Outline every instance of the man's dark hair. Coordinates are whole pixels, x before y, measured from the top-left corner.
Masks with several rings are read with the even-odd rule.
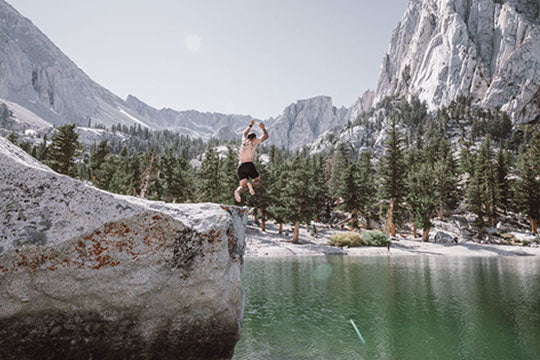
[[[251,133],[246,137],[251,140],[252,139],[256,138],[256,134],[255,133]]]

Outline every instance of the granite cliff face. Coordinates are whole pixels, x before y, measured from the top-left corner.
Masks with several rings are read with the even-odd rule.
[[[0,136],[0,304],[0,359],[87,359],[91,358],[140,359],[161,358],[230,359],[239,334],[243,310],[243,295],[239,285],[244,246],[245,211],[238,207],[223,208],[215,204],[167,204],[111,194],[54,172]]]
[[[492,108],[498,106],[510,113],[516,123],[533,120],[540,115],[539,99],[540,81],[540,6],[537,0],[412,0],[393,34],[388,52],[383,60],[374,103],[378,102],[388,95],[416,95],[433,109],[441,105],[447,105],[459,95],[471,95],[479,105]]]
[[[275,119],[269,131],[269,136],[268,143],[284,149],[295,150],[307,144],[311,144],[316,138],[327,131],[341,126],[345,124],[346,107],[338,109],[334,106],[330,97],[326,96],[321,96],[304,100],[300,100],[288,106],[279,117]]]

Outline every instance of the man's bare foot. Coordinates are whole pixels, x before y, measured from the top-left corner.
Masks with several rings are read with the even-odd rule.
[[[237,188],[234,192],[234,195],[236,202],[240,203],[241,201],[241,197],[239,192]]]
[[[247,183],[248,188],[251,195],[255,195],[255,190],[254,192],[253,185],[251,183]]]

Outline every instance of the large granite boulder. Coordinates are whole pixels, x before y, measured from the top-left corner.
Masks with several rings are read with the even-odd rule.
[[[0,359],[227,359],[232,357],[234,346],[239,337],[243,310],[243,296],[240,286],[246,216],[244,209],[235,207],[221,207],[216,204],[169,204],[110,194],[52,171],[0,136]]]

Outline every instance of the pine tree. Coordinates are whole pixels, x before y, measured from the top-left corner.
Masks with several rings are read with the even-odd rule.
[[[168,189],[168,195],[172,198],[173,202],[178,202],[180,203],[186,201],[190,192],[189,188],[189,184],[188,173],[186,169],[187,165],[185,159],[179,157],[175,163],[173,177],[169,188]]]
[[[165,154],[161,154],[159,163],[160,165],[160,180],[162,184],[162,189],[165,201],[170,202],[172,201],[172,197],[171,193],[173,185],[175,173],[175,166],[177,162],[174,153],[172,146],[170,146]]]
[[[428,241],[429,237],[429,233],[432,226],[431,219],[435,211],[437,204],[437,198],[435,192],[431,190],[435,187],[436,179],[431,168],[428,164],[423,164],[423,165],[410,172],[408,178],[408,190],[407,202],[411,208],[414,219],[414,226],[423,229],[422,238],[423,241]]]
[[[52,142],[49,148],[47,163],[52,169],[62,174],[70,175],[75,161],[76,156],[78,156],[80,152],[80,145],[78,141],[78,135],[75,131],[76,124],[72,124],[70,125],[64,125],[58,128],[52,139]]]
[[[472,175],[474,171],[474,168],[476,159],[474,153],[471,152],[470,145],[469,143],[465,143],[465,145],[461,151],[459,157],[459,166],[458,166],[460,174],[467,174]]]
[[[114,188],[115,189],[111,188],[111,183],[115,174],[117,173],[120,166],[120,163],[115,155],[111,154],[108,154],[101,163],[99,167],[95,172],[96,184],[101,189],[109,191],[116,192],[120,189],[117,183],[114,184]],[[115,178],[116,183],[117,181],[118,183],[120,174]]]
[[[312,198],[311,204],[313,209],[314,217],[317,221],[321,221],[321,215],[323,211],[326,211],[328,216],[330,211],[330,198],[324,176],[324,166],[325,162],[323,156],[315,156],[311,159],[310,172],[311,186],[309,190]]]
[[[221,186],[220,191],[220,198],[219,202],[225,204],[235,204],[234,194],[234,190],[238,187],[239,181],[237,172],[238,164],[238,151],[229,144],[227,147],[228,150],[226,158],[221,162],[220,171],[220,182]]]
[[[388,138],[385,145],[385,152],[380,162],[379,172],[382,184],[381,185],[382,192],[381,197],[389,201],[389,205],[386,222],[385,231],[388,235],[395,236],[396,230],[395,221],[400,212],[400,203],[405,195],[406,191],[405,176],[406,175],[404,163],[401,136],[397,128],[397,116],[393,115],[391,126],[387,132]]]
[[[486,166],[485,151],[483,155],[477,154],[473,173],[467,186],[466,198],[469,211],[473,212],[477,216],[474,223],[478,230],[478,236],[481,240],[483,236],[483,230],[485,223],[484,218],[486,214],[485,209],[485,199],[487,191],[487,186],[485,178]]]
[[[436,178],[435,185],[434,183],[437,196],[439,212],[439,219],[442,220],[446,210],[452,210],[456,208],[459,202],[458,182],[457,175],[456,165],[450,148],[443,148],[438,160],[434,170]]]
[[[199,181],[198,185],[200,202],[219,202],[220,185],[219,172],[219,165],[220,161],[217,153],[214,147],[209,147],[205,153],[199,173]]]
[[[345,144],[340,143],[332,158],[331,165],[330,177],[328,181],[328,187],[332,190],[330,193],[334,200],[338,200],[337,190],[340,186],[342,182],[344,170],[348,167],[350,162],[349,157],[349,152]]]
[[[351,163],[344,171],[341,182],[337,190],[337,195],[342,199],[341,206],[344,210],[351,213],[351,221],[350,219],[351,230],[357,227],[357,212],[359,207],[361,206],[360,201],[360,190],[358,185],[359,181],[358,176],[358,171],[355,163]]]
[[[128,194],[133,196],[137,196],[140,191],[142,172],[141,167],[140,154],[133,154],[129,160],[126,181],[128,188]]]
[[[47,159],[48,155],[47,136],[46,133],[43,138],[43,141],[38,145],[37,154],[37,159],[41,161],[43,161]]]
[[[94,142],[90,154],[90,166],[92,177],[94,183],[99,183],[100,181],[97,175],[100,168],[105,161],[106,156],[111,153],[112,149],[108,143],[108,139],[103,139],[97,147]]]
[[[268,215],[268,209],[270,201],[270,196],[267,186],[262,186],[257,188],[256,189],[256,195],[252,198],[255,209],[259,211],[261,216],[261,230],[266,232],[266,222]],[[257,168],[261,178],[265,183],[269,176],[268,170],[266,165],[260,162],[258,162]]]
[[[302,158],[297,155],[294,160],[291,167],[291,171],[288,177],[287,183],[285,187],[283,199],[286,211],[286,219],[294,224],[294,231],[292,241],[294,243],[299,243],[299,227],[300,223],[306,223],[311,220],[309,185],[309,173]]]
[[[13,130],[9,135],[7,139],[12,143],[15,145],[18,145],[18,137]]]
[[[129,161],[126,148],[123,148],[120,154],[117,158],[116,162],[117,164],[117,168],[112,177],[109,183],[108,189],[112,192],[120,194],[125,194],[129,193],[128,174],[128,169]]]
[[[26,153],[31,154],[32,150],[32,144],[28,141],[26,140],[18,144],[20,148],[26,152]]]
[[[475,167],[475,171],[480,170],[484,184],[483,189],[484,193],[483,195],[485,207],[485,212],[489,222],[494,225],[497,213],[497,196],[496,181],[493,161],[492,160],[493,157],[490,137],[488,135],[480,148],[477,160],[477,166]]]
[[[153,185],[155,185],[155,178],[158,177],[159,179],[159,159],[156,159],[156,151],[154,148],[150,148],[145,154],[143,163],[145,164],[145,168],[141,178],[141,190],[139,196],[143,199],[150,195]],[[146,127],[145,130],[149,130]],[[146,131],[145,134],[146,137]]]
[[[496,186],[497,202],[498,206],[502,208],[505,214],[507,213],[509,207],[511,195],[511,191],[508,178],[509,172],[509,157],[510,155],[506,152],[501,147],[497,153],[495,163]]]
[[[364,216],[366,224],[366,228],[370,229],[370,219],[376,216],[375,210],[377,187],[375,180],[375,170],[373,167],[371,159],[372,156],[370,152],[362,152],[358,160],[357,167],[359,172],[358,176],[359,198],[359,212]]]
[[[540,152],[540,132],[537,132],[527,148],[522,149],[518,162],[519,179],[517,182],[516,197],[516,201],[518,208],[524,215],[528,217],[531,225],[531,231],[538,234],[537,226],[540,216],[540,171],[538,155]]]
[[[273,145],[270,149],[269,174],[268,184],[269,200],[268,212],[270,217],[276,221],[279,225],[279,234],[282,234],[283,223],[286,221],[287,209],[285,205],[285,188],[288,182],[288,178],[287,177],[289,173],[287,165],[283,157]]]

